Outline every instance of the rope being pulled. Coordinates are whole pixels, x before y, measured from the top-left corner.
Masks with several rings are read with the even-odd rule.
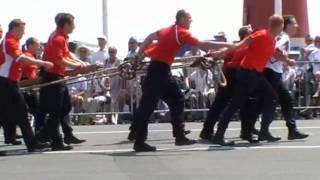
[[[113,68],[102,68],[98,70],[94,70],[93,68],[89,68],[85,71],[81,71],[90,73],[83,73],[83,74],[62,79],[46,83],[40,83],[42,79],[33,80],[29,80],[21,83],[21,90],[24,91],[37,90],[44,87],[55,85],[60,83],[73,84],[100,78],[107,77],[112,77],[118,75],[122,78],[126,80],[130,80],[136,77],[137,74],[141,74],[145,73],[147,65],[151,62],[149,61],[139,61],[135,59],[126,59],[124,63],[123,63],[117,67]],[[209,69],[214,66],[218,66],[218,73],[219,75],[218,82],[220,86],[226,86],[227,82],[221,67],[218,62],[212,60],[212,58],[203,56],[191,56],[189,57],[183,57],[175,58],[175,62],[171,68],[174,69],[182,68],[190,66],[193,67],[200,67],[203,69]],[[86,77],[84,80],[78,80],[82,77]],[[74,75],[77,72],[73,72]]]

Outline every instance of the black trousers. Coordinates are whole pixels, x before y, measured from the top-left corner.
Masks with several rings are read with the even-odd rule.
[[[255,92],[261,92],[263,95],[263,105],[262,109],[263,113],[263,119],[262,130],[267,130],[272,121],[274,113],[276,106],[276,94],[272,87],[269,83],[265,78],[262,73],[257,72],[253,70],[249,70],[241,68],[237,74],[237,80],[236,85],[234,89],[232,97],[229,103],[222,113],[220,118],[217,132],[215,136],[218,138],[223,138],[231,118],[235,113],[239,109],[243,108],[248,98]]]
[[[36,126],[39,118],[38,114],[39,106],[39,99],[37,93],[33,91],[29,91],[31,92],[24,92],[22,93],[24,98],[27,105],[27,109],[29,113],[30,113],[34,116],[35,120],[35,124]],[[8,142],[15,140],[16,132],[16,123],[12,124],[11,123],[11,127],[6,127],[7,134],[6,132],[5,134],[5,141],[9,141]]]
[[[171,122],[173,126],[173,133],[176,138],[184,137],[184,123],[183,119],[184,105],[184,97],[177,83],[171,74],[170,66],[161,62],[151,61],[151,62],[147,70],[147,74],[142,84],[142,97],[138,108],[134,114],[133,119],[133,128],[135,128],[134,132],[136,132],[136,143],[143,143],[147,139],[148,129],[148,124],[149,118],[155,109],[159,99],[161,99],[168,104],[170,110],[171,118]]]
[[[28,115],[27,106],[24,98],[18,87],[17,82],[8,80],[8,79],[0,77],[0,110],[1,108],[0,115],[0,121],[2,121],[4,132],[5,137],[10,138],[8,137],[14,138],[16,133],[11,130],[13,126],[15,129],[16,123],[20,127],[23,137],[25,143],[28,149],[33,149],[36,144],[36,140],[28,119]],[[6,139],[9,140],[11,139]]]
[[[210,107],[207,117],[203,125],[203,131],[204,131],[209,134],[213,134],[213,130],[215,125],[224,109],[227,105],[231,99],[235,84],[236,83],[236,79],[237,69],[231,68],[226,68],[224,71],[227,82],[227,85],[224,87],[219,87],[217,94],[213,103]]]
[[[276,91],[279,103],[281,107],[281,111],[283,115],[286,122],[286,125],[290,131],[296,129],[296,122],[294,117],[294,113],[293,104],[294,104],[293,99],[289,91],[284,85],[281,78],[282,78],[282,74],[274,71],[272,69],[266,68],[264,71],[265,78],[267,79],[272,86],[275,91]]]
[[[40,88],[40,113],[43,115],[48,113],[48,118],[44,126],[40,132],[45,135],[50,137],[52,141],[52,146],[60,146],[62,143],[62,139],[59,132],[59,126],[61,122],[64,123],[67,115],[68,115],[71,109],[71,105],[69,93],[67,86],[63,83],[58,84]],[[42,78],[44,82],[50,82],[64,78],[57,75],[46,72],[42,72]],[[73,131],[70,129],[70,133]]]

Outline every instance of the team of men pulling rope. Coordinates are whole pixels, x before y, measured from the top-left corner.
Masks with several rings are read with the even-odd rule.
[[[188,30],[192,21],[190,13],[180,9],[176,15],[176,23],[148,35],[142,43],[137,55],[133,58],[127,60],[117,68],[103,68],[83,62],[69,52],[67,45],[68,36],[75,28],[73,15],[66,13],[60,13],[55,17],[56,29],[50,36],[44,50],[43,57],[44,61],[35,59],[32,55],[27,56],[19,49],[19,41],[24,33],[26,23],[19,19],[13,20],[9,25],[9,31],[1,44],[0,79],[0,121],[4,129],[5,139],[10,143],[15,143],[15,125],[20,127],[25,143],[30,153],[49,146],[53,150],[69,150],[73,148],[64,144],[79,143],[85,142],[74,137],[72,129],[66,120],[71,109],[71,104],[67,84],[79,83],[77,74],[81,74],[89,80],[104,77],[110,77],[118,75],[127,80],[134,78],[140,73],[146,74],[142,84],[142,95],[138,109],[134,112],[128,140],[134,141],[133,149],[138,152],[155,151],[156,148],[146,143],[148,131],[148,121],[160,98],[169,106],[175,142],[177,146],[193,144],[197,141],[186,137],[189,131],[185,130],[183,114],[184,110],[184,96],[171,73],[171,68],[180,68],[188,66],[199,67],[206,70],[218,65],[220,88],[214,102],[211,106],[199,137],[213,143],[226,146],[235,144],[224,139],[225,132],[232,116],[240,109],[240,118],[242,122],[241,138],[251,143],[256,143],[260,141],[277,141],[282,138],[272,136],[269,130],[277,104],[279,101],[288,129],[288,139],[303,139],[309,136],[299,131],[293,116],[293,105],[291,96],[281,83],[281,68],[283,64],[293,65],[295,60],[288,58],[289,36],[293,34],[297,27],[297,22],[293,16],[284,17],[277,15],[269,17],[269,28],[252,32],[251,26],[246,26],[240,29],[239,33],[241,40],[236,43],[201,41],[194,37]],[[34,133],[28,120],[28,107],[22,93],[38,89],[40,95],[39,109],[35,110],[36,127]],[[220,49],[216,51],[212,51],[204,56],[198,56],[175,58],[178,50],[186,43],[204,50]],[[27,80],[21,82],[21,69],[35,65],[42,68],[39,78],[22,78]],[[259,132],[255,131],[254,125],[260,113],[262,115],[261,128]],[[224,58],[223,70],[220,66],[220,58]],[[64,138],[60,135],[60,126],[62,126]],[[150,57],[151,61],[144,61],[144,57]],[[214,127],[218,122],[218,128],[214,133]],[[67,72],[67,68],[74,69]],[[254,134],[258,135],[257,139]]]

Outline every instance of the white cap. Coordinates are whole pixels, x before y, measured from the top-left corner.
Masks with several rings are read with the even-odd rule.
[[[107,37],[105,35],[101,35],[96,38],[98,39],[103,39],[107,41]]]

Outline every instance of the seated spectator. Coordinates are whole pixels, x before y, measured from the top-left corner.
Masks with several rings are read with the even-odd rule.
[[[198,101],[197,107],[200,108],[207,108],[210,103],[211,102],[212,102],[215,96],[214,86],[213,75],[211,71],[203,68],[201,67],[200,67],[195,71],[188,77],[189,81],[190,88],[194,89],[195,92],[197,92],[197,103]]]
[[[104,65],[105,61],[108,57],[107,44],[107,40],[106,36],[102,35],[102,36],[97,37],[98,41],[99,50],[96,52],[92,54],[91,63],[89,63],[93,65],[97,64],[101,64]]]
[[[127,94],[127,90],[122,88],[123,86],[124,80],[123,82],[122,78],[118,75],[110,77],[109,78],[110,87],[111,105],[111,111],[114,112],[122,112],[125,104],[125,98]],[[121,60],[117,58],[117,49],[114,47],[109,47],[108,52],[109,53],[109,57],[106,61],[105,66],[107,68],[112,68],[117,67],[121,64]],[[118,114],[116,113],[111,116],[112,125],[113,124],[117,124],[118,122]]]
[[[294,68],[291,67],[286,64],[283,65],[282,81],[284,84],[284,85],[289,91],[294,92],[296,88],[295,85],[296,76],[296,72],[295,72]]]
[[[90,113],[95,113],[100,111],[103,109],[104,105],[108,103],[108,100],[107,95],[110,89],[107,85],[106,87],[105,78],[96,78],[98,79],[94,79],[88,82],[88,89],[86,97],[87,97],[84,102],[84,105],[83,105],[85,112]],[[94,124],[95,121],[97,121],[96,116],[97,115],[90,115],[90,123]],[[103,115],[102,119],[106,122],[106,119]],[[98,76],[100,75],[95,75]]]
[[[87,84],[86,77],[78,77],[80,78],[76,79],[76,82],[78,81],[78,83],[74,83],[69,85],[68,86],[70,94],[71,102],[73,106],[74,111],[75,113],[79,113],[82,112],[83,108],[83,106],[86,90],[87,92]]]
[[[89,62],[91,62],[90,55],[90,51],[88,47],[84,45],[80,45],[77,49],[76,51],[79,58],[81,60],[85,62],[91,63]]]

